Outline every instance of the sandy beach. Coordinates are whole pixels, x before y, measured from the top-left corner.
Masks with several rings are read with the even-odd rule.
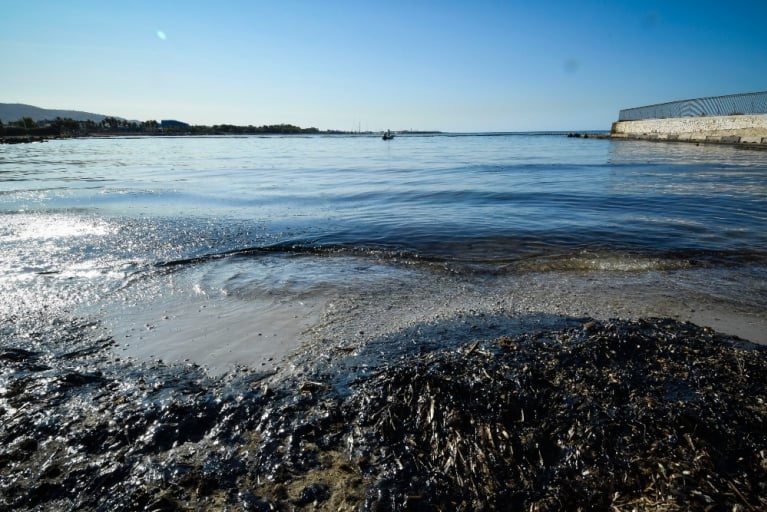
[[[760,344],[767,344],[767,319],[761,310],[734,297],[710,296],[705,293],[706,272],[695,270],[641,272],[608,270],[584,272],[546,272],[465,280],[443,273],[424,275],[411,271],[358,288],[351,287],[319,294],[283,295],[275,299],[235,298],[214,299],[200,294],[177,292],[129,307],[116,307],[108,320],[121,355],[144,361],[161,360],[168,363],[196,363],[216,375],[241,365],[268,370],[288,364],[292,356],[305,350],[326,350],[329,344],[347,349],[417,329],[422,336],[463,340],[490,340],[500,332],[517,332],[566,326],[587,317],[600,320],[663,317],[689,322]],[[422,279],[429,279],[430,287],[416,286]]]
[[[2,226],[0,354],[0,510],[491,510],[634,509],[651,510],[764,509],[767,477],[767,363],[763,162],[759,152],[570,138],[541,134],[398,137],[394,146],[363,137],[76,140],[9,148],[13,160]]]
[[[24,343],[24,318],[4,322],[0,327],[17,348],[0,349],[0,367],[3,373],[0,466],[1,504],[9,509],[254,510],[505,510],[509,505],[538,511],[599,505],[614,510],[702,510],[715,503],[736,511],[763,508],[767,444],[763,428],[767,410],[763,384],[767,378],[767,348],[672,319],[604,321],[533,312],[509,318],[495,299],[492,313],[471,297],[455,312],[458,296],[443,296],[426,315],[410,308],[419,291],[404,291],[399,310],[382,305],[373,294],[330,302],[323,323],[311,330],[314,338],[273,367],[257,369],[242,365],[226,373],[212,372],[192,363],[126,360],[105,327],[77,318],[60,318],[35,335],[35,344]],[[382,328],[393,316],[400,319],[396,333]],[[352,322],[336,322],[342,312]]]

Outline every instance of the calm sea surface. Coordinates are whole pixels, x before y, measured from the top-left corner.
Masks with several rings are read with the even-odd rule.
[[[366,136],[118,138],[69,140],[0,146],[0,308],[5,316],[49,308],[104,307],[110,296],[141,288],[141,301],[167,292],[167,275],[182,272],[186,286],[202,294],[278,297],[316,293],[354,281],[359,286],[410,270],[483,276],[565,271],[649,272],[688,268],[715,269],[722,290],[731,290],[735,281],[751,305],[767,305],[767,152],[715,146],[571,139],[552,134],[496,134],[488,135],[401,136],[391,141]]]

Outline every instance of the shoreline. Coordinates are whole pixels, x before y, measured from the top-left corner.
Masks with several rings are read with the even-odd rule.
[[[681,143],[701,145],[724,146],[761,151],[767,151],[767,143],[749,139],[745,140],[738,136],[717,136],[700,139],[677,137],[665,137],[654,135],[617,135],[609,133],[579,132],[562,132],[561,137],[597,140],[624,141],[644,141],[664,143]],[[97,138],[146,137],[194,137],[221,136],[228,137],[295,135],[299,137],[306,134],[260,133],[250,134],[238,134],[216,133],[206,134],[184,133],[116,133],[69,136],[8,136],[0,137],[0,144],[16,144],[41,143],[56,140]],[[413,135],[419,135],[423,134],[431,136],[437,135],[452,136],[447,132],[404,132]],[[347,136],[361,135],[353,133],[335,133],[328,133],[310,134],[308,135]],[[363,136],[379,137],[374,133],[362,133]]]
[[[142,361],[161,360],[168,363],[194,363],[204,367],[213,375],[219,375],[240,364],[259,369],[288,364],[293,353],[317,349],[318,358],[326,348],[328,340],[348,351],[376,339],[408,337],[403,333],[417,326],[422,338],[428,333],[446,345],[461,338],[492,339],[499,331],[516,332],[538,328],[555,328],[571,325],[573,320],[587,317],[604,322],[614,319],[633,320],[650,317],[671,318],[705,327],[761,345],[767,345],[767,321],[758,305],[739,304],[734,298],[712,297],[705,294],[706,271],[683,270],[662,272],[568,271],[535,272],[476,281],[470,275],[459,278],[449,275],[415,272],[401,275],[388,283],[368,284],[369,288],[329,290],[322,296],[286,296],[276,300],[193,297],[182,289],[156,302],[144,303],[134,307],[112,306],[105,321],[116,341],[118,354]],[[415,283],[429,278],[431,286],[418,288]],[[447,324],[452,335],[439,334],[442,324]],[[538,320],[532,323],[522,319],[551,319],[551,324]]]
[[[51,197],[22,191],[8,209],[5,301],[0,326],[0,510],[346,510],[643,509],[682,510],[718,505],[731,510],[767,509],[767,345],[767,332],[764,239],[758,225],[763,165],[757,154],[733,151],[576,143],[538,138],[528,163],[466,169],[464,163],[440,176],[430,171],[436,148],[449,162],[482,159],[510,141],[488,139],[479,152],[468,152],[448,140],[406,141],[419,149],[402,171],[382,172],[383,163],[353,164],[345,141],[266,141],[273,147],[263,159],[253,156],[253,143],[205,144],[218,150],[191,162],[193,141],[173,141],[176,151],[166,155],[166,144],[63,143],[17,151],[25,191],[50,180]],[[302,147],[334,146],[343,150],[316,166],[308,149],[297,165],[302,188],[260,178],[266,174],[282,175],[280,160]],[[323,195],[363,169],[366,186]],[[544,171],[520,198],[514,178],[526,182],[534,169]],[[69,174],[50,162],[49,149],[62,150]],[[483,221],[484,206],[518,204],[523,208],[500,209]],[[234,170],[257,162],[270,170],[252,175]],[[321,196],[318,209],[301,206],[308,196]],[[554,149],[556,165],[537,163]],[[112,173],[126,182],[99,186]],[[378,141],[359,144],[389,154]],[[682,153],[685,165],[662,163]],[[159,167],[169,178],[154,185]],[[369,199],[386,190],[372,210]],[[200,171],[195,182],[185,163]],[[73,181],[87,188],[70,193]],[[223,157],[245,155],[239,163]]]
[[[383,272],[379,279],[281,293],[270,303],[246,292],[222,297],[190,294],[195,284],[174,273],[171,280],[129,290],[93,311],[20,311],[0,323],[5,343],[0,351],[0,506],[11,509],[308,510],[502,509],[511,502],[522,509],[594,506],[628,511],[640,506],[679,511],[716,502],[732,507],[763,508],[767,477],[767,347],[731,335],[767,332],[758,302],[739,303],[739,293],[706,295],[713,275],[707,268],[639,271],[598,270],[460,274],[428,266]],[[683,321],[696,315],[708,320],[700,326]],[[157,343],[170,341],[160,356]],[[152,301],[148,290],[163,290]]]
[[[708,137],[701,139],[679,137],[651,135],[619,135],[607,133],[572,132],[567,134],[568,138],[620,141],[644,141],[664,143],[680,143],[693,144],[697,146],[703,145],[728,146],[745,149],[762,150],[767,150],[767,142],[758,142],[754,139],[742,140],[741,136],[722,136]]]
[[[494,338],[474,341],[463,333],[474,331],[470,315],[432,331],[456,343],[417,347],[411,341],[432,332],[414,325],[398,345],[385,337],[353,347],[336,347],[302,353],[284,371],[262,372],[244,368],[213,378],[198,366],[129,362],[113,356],[103,329],[83,319],[71,318],[53,322],[46,344],[2,348],[0,357],[4,381],[1,396],[0,503],[17,511],[41,508],[203,510],[401,510],[450,507],[456,510],[503,509],[511,502],[524,509],[590,506],[628,510],[638,506],[668,510],[703,509],[708,503],[749,508],[766,506],[767,435],[762,429],[766,416],[767,348],[669,319],[603,322],[582,317],[556,327],[533,314],[520,333],[498,326]],[[6,323],[1,326],[6,334],[19,326]]]

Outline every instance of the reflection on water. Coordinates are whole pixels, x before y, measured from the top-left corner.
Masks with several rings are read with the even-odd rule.
[[[613,165],[632,164],[649,164],[691,165],[705,164],[717,166],[762,167],[767,166],[767,151],[744,148],[728,145],[685,143],[677,143],[631,140],[610,140],[608,162]]]
[[[600,279],[604,290],[634,274],[698,304],[716,304],[703,310],[763,307],[767,272],[767,153],[724,146],[576,139],[550,135],[397,137],[393,144],[381,144],[379,137],[204,137],[61,140],[38,145],[11,145],[0,154],[0,310],[8,316],[53,309],[77,310],[113,321],[122,316],[131,321],[120,332],[180,347],[191,337],[206,345],[248,336],[247,318],[252,325],[279,324],[294,342],[298,331],[289,329],[294,307],[301,318],[317,318],[328,304],[369,292],[396,310],[399,297],[408,291],[423,298],[411,307],[432,311],[449,290],[483,289],[479,296],[520,292],[515,286],[545,286],[526,277],[538,275]],[[525,291],[531,307],[559,314],[561,306]],[[617,308],[622,296],[577,286],[561,294],[606,294]],[[690,310],[680,298],[668,311]],[[152,320],[163,310],[172,311],[163,323]],[[659,301],[647,286],[643,293]]]

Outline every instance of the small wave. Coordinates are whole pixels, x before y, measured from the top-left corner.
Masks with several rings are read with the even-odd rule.
[[[659,270],[672,270],[688,268],[693,265],[692,261],[686,258],[671,258],[619,253],[605,253],[583,252],[582,253],[528,258],[508,266],[515,271],[528,272],[565,271],[598,271],[635,272]]]
[[[767,254],[751,251],[716,251],[694,250],[677,250],[662,253],[648,254],[613,251],[592,251],[544,256],[530,256],[506,265],[506,271],[529,272],[562,271],[607,271],[624,272],[665,271],[692,268],[726,268],[752,264],[767,264]]]
[[[659,252],[633,252],[629,250],[611,249],[596,250],[568,248],[537,244],[525,244],[523,239],[503,244],[471,242],[459,243],[437,243],[433,240],[421,245],[391,245],[357,241],[345,244],[302,239],[293,241],[215,252],[192,257],[162,261],[152,265],[159,270],[168,270],[226,259],[304,256],[322,258],[356,258],[385,265],[409,267],[419,266],[461,274],[527,272],[584,271],[635,272],[678,270],[695,267],[728,267],[767,261],[767,254],[745,251],[726,251],[682,250]]]
[[[162,261],[155,264],[157,269],[167,269],[215,261],[225,258],[247,258],[264,256],[287,255],[301,255],[325,257],[336,256],[362,257],[400,262],[432,261],[436,258],[421,257],[415,252],[395,248],[359,245],[318,244],[307,241],[300,242],[284,242],[268,245],[243,248],[205,254],[188,258],[184,258]]]

